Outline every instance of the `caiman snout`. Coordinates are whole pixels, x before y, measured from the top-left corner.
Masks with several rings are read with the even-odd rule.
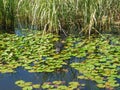
[[[64,45],[61,41],[57,41],[59,42],[56,42],[56,52],[57,54],[61,52],[61,50],[63,50]]]

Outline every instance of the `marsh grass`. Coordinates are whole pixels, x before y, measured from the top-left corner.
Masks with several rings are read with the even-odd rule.
[[[119,13],[120,7],[119,1],[117,0],[1,0],[0,6],[1,8],[0,17],[1,17],[0,21],[2,21],[6,22],[12,19],[5,19],[14,15],[14,18],[15,16],[14,23],[15,27],[22,28],[34,29],[52,32],[57,32],[60,30],[67,32],[73,33],[76,32],[80,34],[80,33],[84,33],[89,35],[89,37],[91,33],[99,33],[111,30],[111,26],[113,26],[116,21],[119,21],[120,17]],[[14,12],[11,16],[11,12],[8,12],[7,7],[13,9]],[[7,5],[7,3],[9,3],[11,2],[13,4]],[[3,17],[6,16],[5,18]],[[7,13],[7,17],[6,15]]]

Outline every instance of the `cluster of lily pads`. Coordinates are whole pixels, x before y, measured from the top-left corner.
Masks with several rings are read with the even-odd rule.
[[[26,36],[23,36],[19,37],[13,34],[14,35],[5,34],[1,34],[0,37],[0,66],[2,69],[0,71],[1,73],[10,72],[14,72],[13,68],[14,69],[20,66],[24,67],[26,69],[30,72],[52,72],[60,68],[62,68],[63,65],[66,65],[66,61],[65,63],[64,60],[70,59],[73,50],[73,52],[75,52],[72,47],[73,40],[69,38],[65,41],[67,42],[64,49],[60,54],[56,54],[55,49],[55,42],[59,40],[59,37],[54,35],[50,34],[43,35],[43,34],[39,32],[36,34],[30,34]],[[69,50],[69,54],[68,52]]]
[[[85,45],[84,49],[85,48],[88,48],[88,52],[87,50],[88,55],[84,61],[80,63],[72,63],[71,66],[76,69],[81,73],[84,74],[77,77],[80,79],[84,79],[91,80],[96,82],[98,87],[101,88],[111,88],[120,87],[120,83],[116,81],[118,80],[116,79],[120,79],[120,56],[119,58],[120,54],[120,38],[115,37],[115,38],[106,39],[102,39],[96,38],[95,40],[91,41],[89,41],[89,44]],[[109,37],[111,37],[110,35]]]
[[[65,64],[61,61],[63,60],[56,61],[55,59],[56,58],[58,58],[61,56],[55,56],[55,50],[53,45],[54,40],[56,40],[52,34],[48,34],[43,36],[42,33],[38,33],[34,35],[32,34],[25,37],[23,36],[19,37],[15,35],[3,34],[5,35],[0,35],[1,40],[0,41],[0,66],[2,69],[1,68],[0,72],[10,72],[14,71],[13,69],[17,68],[18,66],[22,66],[26,69],[27,69],[31,72],[44,72],[42,71],[49,72],[54,71],[55,68],[62,67],[61,63],[62,64]],[[51,58],[52,53],[55,58]],[[10,68],[11,70],[9,70]]]
[[[64,65],[68,65],[69,64],[65,61],[67,60],[69,61],[71,57],[83,58],[84,57],[87,59],[79,63],[72,62],[71,67],[77,69],[80,73],[84,74],[82,76],[78,76],[79,79],[83,79],[92,80],[96,82],[98,87],[101,88],[110,88],[119,87],[120,85],[117,81],[117,79],[120,79],[120,52],[120,38],[107,35],[104,37],[93,38],[92,35],[90,40],[84,38],[84,39],[79,37],[75,37],[71,35],[66,38],[64,45],[64,50],[63,50],[58,54],[56,54],[55,49],[55,42],[59,40],[59,36],[55,36],[52,34],[47,34],[43,35],[43,33],[39,32],[35,34],[30,34],[26,36],[23,36],[19,37],[15,35],[4,34],[0,35],[0,73],[15,72],[15,70],[14,69],[21,66],[28,70],[30,72],[53,72],[62,68],[63,68]],[[51,85],[46,86],[49,88],[49,86],[53,88],[54,87],[54,83]],[[59,86],[60,88],[64,87],[65,88],[69,88],[66,86]],[[46,88],[47,87],[43,84],[42,88]]]
[[[19,80],[15,82],[16,85],[22,88],[22,90],[33,90],[34,88],[38,89],[37,88],[41,89],[39,88],[46,90],[73,90],[78,88],[84,86],[84,84],[80,84],[77,82],[69,82],[69,85],[68,86],[64,85],[66,83],[63,81],[58,81],[48,82],[44,82],[44,83],[40,85],[41,84],[32,84],[32,82],[26,82],[22,80]]]
[[[22,88],[22,90],[31,90],[40,88],[40,85],[38,84],[34,84],[31,82],[26,82],[22,80],[19,80],[15,82],[16,85]]]

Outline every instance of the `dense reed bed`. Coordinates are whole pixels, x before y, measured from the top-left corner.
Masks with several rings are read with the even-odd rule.
[[[112,28],[119,28],[120,20],[120,4],[118,0],[0,0],[0,20],[1,28],[5,29],[10,26],[12,26],[12,30],[14,26],[14,28],[24,28],[40,30],[52,32],[57,32],[60,30],[67,32],[74,33],[72,32],[83,33],[90,35],[92,33],[98,33],[111,31],[115,30]]]

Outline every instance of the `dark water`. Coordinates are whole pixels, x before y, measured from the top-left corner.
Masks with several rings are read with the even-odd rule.
[[[72,68],[68,66],[70,65],[66,66],[63,68],[68,69],[68,72],[60,72],[44,73],[30,73],[26,70],[25,70],[21,67],[20,67],[16,69],[16,73],[10,73],[4,74],[0,74],[0,90],[22,90],[21,88],[16,85],[15,84],[16,81],[19,80],[23,80],[27,82],[32,82],[34,84],[43,84],[45,82],[51,82],[57,80],[65,81],[65,83],[67,86],[69,82],[74,81],[75,81],[85,84],[85,87],[80,87],[80,90],[106,90],[104,89],[100,89],[96,87],[95,82],[94,82],[87,80],[81,80],[77,79],[77,76],[81,74],[76,70],[73,68]],[[68,61],[68,65],[69,64],[73,62],[80,62],[84,60],[86,58],[81,58],[81,59],[73,57],[72,57],[69,63]],[[34,89],[37,90],[43,90],[41,89]]]
[[[16,85],[15,84],[16,81],[19,80],[23,80],[27,82],[32,82],[34,84],[43,84],[45,82],[51,82],[57,80],[65,81],[65,83],[67,86],[69,82],[74,81],[75,81],[85,84],[85,87],[80,87],[80,90],[110,90],[108,89],[101,89],[97,88],[95,82],[93,82],[89,80],[83,80],[77,79],[77,75],[78,76],[81,74],[78,71],[73,68],[70,67],[69,64],[73,62],[81,62],[86,59],[84,58],[86,57],[81,58],[71,57],[70,61],[69,59],[68,61],[68,66],[64,66],[65,69],[68,69],[68,72],[60,72],[44,73],[30,73],[26,70],[25,70],[21,67],[20,67],[16,69],[16,73],[12,73],[2,74],[0,72],[0,90],[22,90],[21,88]],[[116,88],[115,90],[120,90],[120,88]],[[36,90],[43,90],[41,89],[33,89]],[[120,80],[117,81],[120,82]]]
[[[86,87],[81,89],[82,90],[96,90],[92,88],[96,88],[95,84],[93,82],[89,81],[82,81],[81,79],[81,81],[77,79],[77,77],[79,74],[77,71],[71,68],[68,68],[69,72],[62,72],[46,73],[30,73],[25,70],[22,68],[18,68],[16,71],[16,73],[6,74],[0,74],[0,90],[21,90],[21,88],[16,85],[15,86],[15,81],[19,80],[23,80],[29,82],[31,82],[35,84],[41,84],[45,82],[51,82],[57,80],[65,81],[66,86],[70,81],[78,81],[82,83],[85,83],[86,85]]]
[[[21,88],[16,85],[15,84],[16,81],[19,80],[23,80],[27,82],[31,82],[35,84],[43,84],[45,82],[51,82],[57,80],[65,81],[65,83],[67,86],[69,82],[74,81],[78,81],[78,82],[86,84],[87,85],[83,88],[80,89],[83,90],[100,90],[96,88],[98,87],[96,87],[94,82],[85,80],[81,80],[77,79],[77,76],[81,74],[76,70],[68,66],[63,67],[66,69],[68,69],[68,72],[60,72],[44,73],[30,73],[26,70],[25,70],[21,67],[20,67],[16,69],[16,73],[10,73],[4,74],[0,74],[0,90],[21,90]],[[72,57],[70,61],[72,60],[72,62],[69,62],[69,64],[73,62],[81,62],[82,59],[77,59],[79,58]],[[37,89],[40,90],[42,89]]]

